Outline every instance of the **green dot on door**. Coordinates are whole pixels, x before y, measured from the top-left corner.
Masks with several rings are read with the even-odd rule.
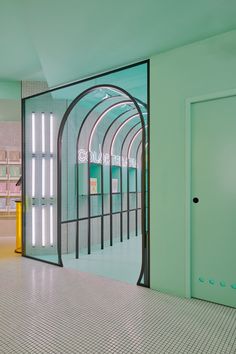
[[[226,287],[226,283],[223,281],[221,281],[220,284],[221,287]]]
[[[205,283],[203,282],[205,281],[203,277],[199,277],[198,281],[199,280],[201,283]]]

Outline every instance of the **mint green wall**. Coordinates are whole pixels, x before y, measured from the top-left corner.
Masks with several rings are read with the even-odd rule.
[[[236,88],[236,30],[221,35],[155,56],[151,57],[151,134],[150,138],[151,156],[151,209],[151,288],[181,296],[186,296],[186,246],[185,189],[185,101],[187,97],[201,96],[207,94]]]
[[[21,99],[21,85],[20,81],[0,81],[0,99],[11,99],[16,100]]]
[[[18,81],[0,81],[0,121],[20,121],[21,117],[21,83]]]

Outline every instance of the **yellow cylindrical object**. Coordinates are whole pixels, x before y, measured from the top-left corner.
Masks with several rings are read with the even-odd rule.
[[[16,247],[15,252],[18,253],[22,253],[22,202],[20,201],[16,201]]]

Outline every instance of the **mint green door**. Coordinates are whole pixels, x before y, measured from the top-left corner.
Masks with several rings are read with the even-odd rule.
[[[206,300],[230,306],[236,307],[236,96],[191,104],[191,130],[192,152],[191,175],[192,183],[191,190],[192,194],[191,209],[191,237],[192,297]]]

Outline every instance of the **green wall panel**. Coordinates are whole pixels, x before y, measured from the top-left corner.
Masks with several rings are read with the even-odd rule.
[[[17,99],[21,99],[21,85],[20,81],[0,81],[0,99],[11,99],[15,100]]]
[[[0,81],[0,121],[20,121],[21,117],[21,83],[18,81]]]
[[[186,204],[185,141],[186,137],[185,132],[186,107],[185,100],[190,97],[200,96],[230,90],[236,87],[236,30],[221,35],[152,57],[151,62],[151,102],[150,147],[151,171],[150,175],[151,183],[150,195],[151,199],[151,230],[151,288],[181,296],[187,296],[186,277],[188,273],[186,259]]]

